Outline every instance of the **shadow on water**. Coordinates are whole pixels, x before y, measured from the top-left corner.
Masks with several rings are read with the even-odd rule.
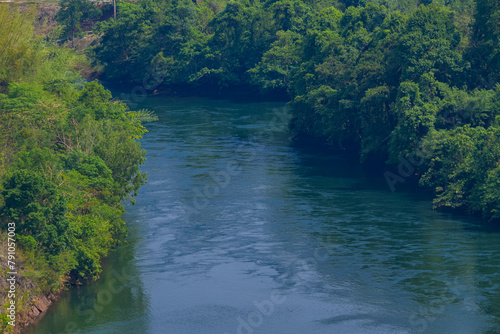
[[[143,284],[134,259],[135,250],[138,240],[134,235],[134,226],[131,226],[127,243],[121,246],[110,254],[104,261],[102,274],[98,280],[83,286],[74,287],[63,293],[60,300],[50,307],[45,316],[34,326],[27,329],[26,334],[49,333],[83,333],[87,334],[98,333],[142,333],[148,326],[149,299],[143,290]]]

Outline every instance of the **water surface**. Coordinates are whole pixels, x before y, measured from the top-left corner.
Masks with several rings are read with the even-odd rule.
[[[402,189],[391,192],[383,177],[366,177],[357,165],[317,150],[294,147],[284,125],[287,120],[283,103],[238,103],[218,100],[153,97],[146,99],[142,106],[155,110],[160,120],[147,126],[149,132],[141,143],[148,153],[145,168],[150,182],[141,189],[135,206],[128,205],[125,218],[130,230],[128,242],[107,259],[101,279],[94,284],[70,290],[29,334],[66,333],[106,334],[166,333],[179,334],[268,333],[272,334],[393,333],[500,333],[500,234],[497,229],[475,219],[434,211],[428,199]]]

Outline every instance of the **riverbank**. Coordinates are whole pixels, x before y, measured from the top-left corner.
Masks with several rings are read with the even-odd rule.
[[[5,232],[0,232],[0,249],[3,251],[0,255],[0,269],[3,278],[0,282],[0,305],[3,305],[6,313],[2,314],[2,319],[0,325],[0,330],[4,333],[22,333],[24,329],[40,320],[51,305],[58,300],[61,290],[47,292],[42,291],[36,282],[36,278],[32,277],[35,273],[26,258],[26,254],[21,250],[16,250],[14,255],[9,264],[9,259],[7,255],[8,243],[8,236]],[[9,277],[15,277],[15,289],[10,289]],[[12,313],[5,304],[10,307],[11,301],[15,301],[15,308]],[[15,272],[15,275],[10,275],[9,272]],[[13,322],[16,326],[11,326]]]
[[[155,110],[160,121],[147,125],[149,132],[141,142],[147,153],[144,169],[148,171],[149,183],[140,189],[136,205],[127,206],[124,218],[129,229],[128,244],[109,255],[99,281],[68,291],[29,334],[65,333],[67,325],[83,333],[103,334],[116,333],[235,334],[250,326],[248,332],[302,334],[354,333],[359,334],[413,333],[424,329],[426,334],[459,333],[494,333],[500,322],[500,310],[496,307],[499,294],[500,233],[499,227],[474,218],[433,209],[428,198],[398,186],[392,194],[382,175],[367,176],[358,164],[312,147],[296,147],[291,141],[285,124],[275,118],[287,109],[284,103],[237,103],[226,100],[146,96],[138,107]],[[114,272],[128,274],[123,283],[115,276]]]
[[[30,263],[28,253],[20,249],[15,237],[10,239],[6,232],[0,231],[0,269],[3,278],[0,282],[0,303],[2,307],[0,325],[0,332],[5,333],[22,333],[24,329],[38,321],[45,313],[51,304],[58,299],[61,290],[44,291],[39,286],[37,277],[39,273],[34,267],[34,263]],[[39,34],[48,34],[55,28],[54,18],[60,8],[57,1],[42,1],[37,4],[37,11],[34,23]],[[34,2],[17,1],[0,1],[0,6],[15,6],[24,11],[29,11]],[[5,173],[5,153],[0,169],[0,177]],[[15,302],[15,307],[12,311],[11,302]],[[15,281],[8,281],[7,279],[15,277]],[[9,275],[13,271],[16,275]],[[1,184],[0,190],[4,190]],[[14,283],[12,289],[10,283]]]
[[[121,217],[124,212],[123,202],[131,199],[147,178],[140,170],[145,152],[141,149],[139,140],[146,131],[141,122],[155,120],[151,112],[130,110],[124,103],[114,100],[111,93],[96,81],[90,81],[82,76],[82,69],[91,68],[85,55],[59,45],[51,36],[53,11],[41,15],[40,8],[24,5],[0,5],[0,41],[2,56],[0,60],[0,215],[0,229],[8,234],[8,245],[3,244],[1,269],[6,278],[9,290],[1,289],[0,298],[2,302],[1,323],[5,331],[18,331],[39,319],[64,288],[97,280],[102,270],[102,260],[125,239],[127,229]],[[15,323],[8,324],[14,308],[15,304]]]
[[[269,92],[287,92],[290,97],[291,130],[298,138],[313,137],[337,151],[355,155],[364,164],[382,169],[389,184],[398,185],[415,181],[421,187],[434,192],[433,206],[460,209],[493,222],[500,222],[500,197],[497,180],[500,173],[500,117],[499,62],[498,33],[488,24],[498,13],[498,6],[488,1],[471,0],[464,4],[423,4],[420,0],[402,9],[396,2],[384,6],[371,3],[354,6],[344,0],[334,4],[293,2],[289,5],[297,9],[288,16],[283,14],[283,4],[266,1],[254,3],[230,2],[218,6],[211,2],[158,4],[140,0],[136,3],[127,3],[117,18],[98,26],[102,41],[92,50],[93,56],[102,66],[106,79],[118,82],[138,82],[137,91],[151,90],[161,92],[163,87],[183,85],[211,91],[247,85]]]

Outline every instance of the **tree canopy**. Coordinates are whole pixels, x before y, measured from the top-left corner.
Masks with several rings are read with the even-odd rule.
[[[443,149],[424,156],[424,161],[414,168],[413,178],[420,179],[421,186],[435,188],[437,206],[461,207],[490,219],[498,219],[494,192],[487,194],[493,187],[491,181],[499,162],[493,158],[484,166],[481,155],[473,150],[456,156],[443,141],[461,141],[465,130],[469,141],[479,141],[475,131],[487,131],[492,137],[488,144],[499,145],[494,139],[499,120],[499,50],[500,5],[498,1],[473,0],[439,1],[306,1],[284,0],[250,1],[206,2],[160,1],[140,0],[136,3],[120,3],[118,19],[100,24],[96,30],[103,34],[101,45],[93,49],[94,58],[104,66],[104,73],[109,79],[130,82],[143,78],[145,73],[156,79],[154,87],[199,87],[212,90],[227,87],[257,87],[267,94],[288,94],[294,117],[290,126],[297,139],[311,137],[338,151],[358,155],[367,166],[382,165],[394,166],[414,155],[426,143]],[[453,188],[454,178],[436,176],[450,172],[450,167],[435,161],[452,159],[457,167],[476,159],[482,170],[472,171],[468,177],[475,186]],[[451,195],[452,188],[461,193],[460,198]],[[487,193],[479,196],[477,186]],[[175,29],[175,21],[184,23]]]
[[[0,228],[6,230],[9,222],[16,222],[16,234],[19,247],[33,264],[31,274],[43,289],[58,289],[69,278],[79,281],[97,278],[101,270],[101,260],[126,234],[125,224],[120,216],[124,212],[121,202],[134,195],[147,177],[140,170],[145,154],[138,141],[146,131],[141,122],[142,112],[130,110],[123,102],[112,100],[112,94],[97,81],[85,81],[75,69],[86,64],[86,58],[66,48],[58,46],[52,38],[35,34],[35,10],[29,7],[22,9],[9,6],[0,6],[0,72]]]

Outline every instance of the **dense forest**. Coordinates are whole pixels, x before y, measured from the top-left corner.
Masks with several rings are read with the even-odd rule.
[[[140,0],[136,2],[119,2],[117,18],[94,24],[94,32],[100,36],[100,43],[88,50],[94,61],[102,66],[106,80],[141,84],[146,89],[169,88],[175,90],[196,89],[214,92],[233,87],[250,90],[257,87],[265,94],[288,96],[294,116],[290,126],[298,140],[313,140],[340,152],[355,155],[369,168],[387,166],[384,175],[391,190],[407,179],[435,192],[434,206],[459,208],[491,220],[500,220],[500,14],[500,0],[414,1],[301,1],[297,0],[237,1],[210,0],[194,3],[190,0],[162,1]],[[65,18],[71,14],[69,7],[63,7]]]
[[[19,251],[31,266],[28,275],[36,279],[42,289],[59,289],[68,278],[76,281],[97,278],[101,269],[100,261],[125,235],[122,201],[137,192],[147,177],[139,170],[145,155],[138,141],[147,130],[140,123],[156,119],[149,111],[132,111],[96,81],[85,80],[80,73],[85,68],[100,68],[102,80],[140,86],[146,91],[204,91],[215,93],[234,88],[287,98],[293,115],[290,127],[296,140],[319,143],[337,152],[357,156],[366,167],[379,170],[391,189],[408,180],[434,192],[434,206],[457,208],[500,222],[500,0],[376,0],[372,1],[328,0],[230,0],[158,0],[118,1],[116,19],[112,17],[112,5],[82,0],[61,0],[55,28],[37,17],[35,7],[0,5],[0,220],[2,231],[7,230],[8,222],[15,221]],[[75,40],[91,34],[96,40],[82,53],[74,50]]]
[[[55,43],[63,31],[49,26],[46,20],[39,20],[36,7],[1,5],[0,10],[0,218],[2,237],[6,243],[9,223],[15,222],[16,255],[12,259],[14,263],[24,266],[23,276],[34,281],[41,291],[57,291],[69,280],[75,282],[98,278],[101,268],[101,260],[124,236],[126,229],[121,216],[124,211],[121,202],[135,193],[145,181],[145,174],[138,169],[145,159],[138,140],[146,131],[140,121],[155,118],[148,111],[130,111],[124,103],[112,100],[111,93],[96,81],[84,80],[79,72],[90,65],[85,57]],[[4,326],[7,319],[3,313],[1,320]],[[37,291],[29,291],[33,296]],[[23,305],[18,306],[19,313]]]

